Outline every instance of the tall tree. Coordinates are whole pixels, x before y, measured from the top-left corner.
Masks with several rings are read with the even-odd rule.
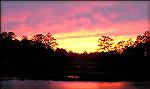
[[[32,40],[39,43],[43,43],[43,41],[44,35],[42,34],[38,34],[34,35]]]
[[[136,44],[148,42],[150,42],[150,31],[147,31],[142,34],[144,35],[138,35],[136,39]]]
[[[134,46],[134,41],[131,40],[133,39],[130,39],[126,41],[122,41],[118,42],[116,46],[115,47],[116,50],[120,53],[122,53],[124,49],[128,48],[126,47]]]
[[[122,53],[125,45],[125,41],[120,41],[120,43],[119,41],[115,47],[116,50],[120,53]]]
[[[101,36],[103,37],[99,38],[99,42],[98,40],[99,44],[98,46],[101,47],[97,50],[100,51],[107,51],[111,50],[112,46],[113,42],[112,44],[113,39],[108,36]]]
[[[50,48],[54,48],[54,50],[57,45],[58,45],[55,38],[51,35],[53,34],[47,33],[46,35],[40,34],[34,35],[32,40],[36,42],[41,43],[45,45],[45,47]]]
[[[52,36],[53,35],[49,33],[44,36],[44,40],[43,41],[45,42],[43,42],[47,48],[55,48],[56,46],[57,45],[58,45],[55,38]]]

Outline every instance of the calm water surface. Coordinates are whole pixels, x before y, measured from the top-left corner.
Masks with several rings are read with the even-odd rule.
[[[35,81],[27,80],[23,81],[19,80],[11,80],[9,81],[1,81],[1,89],[150,89],[150,82],[98,82],[88,81],[90,82],[86,81],[41,81],[43,80]]]

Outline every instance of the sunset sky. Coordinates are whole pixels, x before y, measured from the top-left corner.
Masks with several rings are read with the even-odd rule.
[[[107,35],[112,37],[117,42],[121,40],[126,40],[130,38],[134,39],[135,41],[136,36],[141,34],[145,32],[148,27],[148,3],[150,3],[150,1],[100,1],[56,1],[4,1],[2,2],[1,25],[2,31],[13,31],[16,35],[21,36],[25,35],[29,36],[33,36],[34,34],[43,33],[41,34],[51,33],[57,39],[58,47],[60,48],[64,48],[67,50],[69,50],[80,53],[85,51],[90,52],[95,52],[98,47],[98,38],[103,35]]]

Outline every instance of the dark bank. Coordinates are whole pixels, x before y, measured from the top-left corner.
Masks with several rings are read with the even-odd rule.
[[[103,42],[104,44],[103,45],[99,45],[101,51],[90,53],[85,52],[80,54],[79,53],[75,53],[71,51],[67,52],[66,50],[61,48],[56,48],[55,50],[55,46],[58,45],[55,38],[49,33],[47,35],[39,34],[35,35],[32,39],[28,39],[28,37],[27,36],[23,36],[21,40],[15,39],[15,33],[11,32],[4,32],[0,33],[0,42],[1,58],[0,56],[1,62],[1,79],[3,80],[16,79],[26,80],[24,79],[35,80],[57,80],[62,81],[60,80],[67,81],[149,81],[150,79],[150,75],[149,71],[150,65],[150,37],[146,35],[150,32],[148,31],[147,31],[142,35],[137,36],[137,40],[134,42],[131,40],[128,41],[127,44],[124,44],[124,41],[119,42],[118,45],[120,48],[114,50],[110,50],[108,49],[112,46],[108,43],[112,40],[109,36],[102,36],[99,40],[99,42]],[[48,38],[50,39],[45,39]]]

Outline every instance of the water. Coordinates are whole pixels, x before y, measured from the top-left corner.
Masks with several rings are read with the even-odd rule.
[[[1,81],[1,89],[150,89],[150,82],[98,82],[88,81],[90,82],[86,81],[44,81],[40,80],[36,81],[27,80],[23,81],[19,80],[11,80],[9,81]]]

